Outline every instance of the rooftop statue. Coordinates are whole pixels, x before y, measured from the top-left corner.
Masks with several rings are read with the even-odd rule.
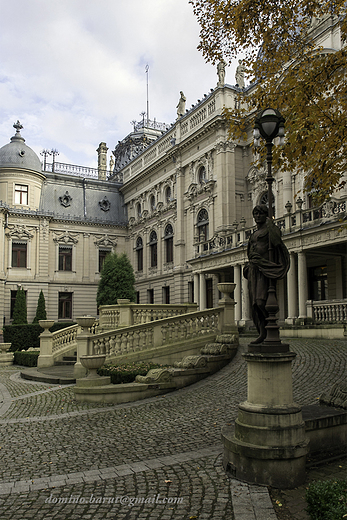
[[[266,309],[266,304],[270,279],[276,280],[284,278],[289,269],[290,263],[290,259],[288,251],[281,238],[281,234],[280,230],[268,216],[268,209],[266,205],[257,205],[253,210],[253,216],[258,229],[252,234],[249,240],[247,253],[249,262],[246,265],[243,272],[244,276],[248,281],[248,287],[250,302],[252,310],[252,318],[260,336],[251,343],[256,344],[261,343],[265,340],[267,335],[266,326],[266,320],[269,315]],[[273,251],[274,262],[269,261],[269,248],[270,240]]]
[[[177,115],[179,119],[181,117],[185,114],[186,98],[181,90],[180,92],[180,98],[177,107]]]
[[[217,86],[223,87],[225,83],[225,72],[226,62],[223,60],[222,60],[218,63],[217,68],[218,82]]]
[[[242,65],[242,60],[239,60],[239,64],[236,69],[235,77],[236,83],[240,88],[244,88],[245,86],[245,81],[244,76],[245,68],[243,64]]]

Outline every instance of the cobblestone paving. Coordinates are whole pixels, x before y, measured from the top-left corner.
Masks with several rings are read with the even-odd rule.
[[[269,506],[266,488],[246,486],[226,477],[221,462],[222,445],[220,435],[221,426],[236,419],[238,403],[246,399],[247,385],[246,365],[241,355],[250,340],[243,338],[237,355],[230,365],[211,377],[192,386],[164,396],[119,406],[76,403],[74,399],[73,388],[19,382],[14,375],[19,368],[12,367],[0,369],[0,384],[11,387],[12,406],[0,408],[0,461],[0,519],[26,520],[73,519],[77,518],[161,520],[172,519],[233,519],[232,501],[235,511],[244,511],[236,519],[249,520],[262,517],[255,515],[255,510],[262,511],[263,519],[277,518]],[[338,380],[344,380],[346,371],[347,345],[343,340],[299,340],[288,340],[297,356],[293,364],[293,383],[294,399],[302,405],[315,403],[320,394]],[[113,497],[130,497],[147,499],[147,503],[126,504],[107,501]],[[183,503],[173,503],[174,497],[183,498]],[[172,502],[163,504],[160,500],[170,498]]]

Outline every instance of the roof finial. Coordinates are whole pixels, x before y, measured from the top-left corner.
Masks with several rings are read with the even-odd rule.
[[[20,130],[23,129],[23,124],[22,126],[19,120],[17,120],[17,122],[13,124],[13,126],[16,130],[16,133],[19,134],[20,134]]]

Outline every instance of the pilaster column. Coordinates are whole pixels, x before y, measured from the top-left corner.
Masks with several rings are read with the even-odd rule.
[[[288,303],[288,316],[285,321],[289,324],[294,324],[294,321],[297,316],[297,287],[296,264],[296,257],[295,253],[291,252],[290,255],[290,268],[287,275],[287,281]]]
[[[201,273],[200,276],[200,283],[199,306],[199,310],[205,310],[206,308],[206,282],[204,273]]]
[[[198,273],[194,273],[193,277],[194,285],[194,303],[196,303],[198,304],[198,308],[200,307],[199,290],[200,288],[199,283],[200,283],[199,279],[199,275]]]
[[[241,320],[242,314],[242,303],[241,296],[242,292],[241,287],[241,266],[239,265],[235,265],[234,268],[234,283],[236,284],[235,291],[235,319],[237,323]]]
[[[241,289],[242,293],[242,313],[241,324],[246,324],[250,319],[250,309],[248,286],[248,281],[243,275],[243,273],[241,273],[242,287]]]
[[[299,305],[299,318],[306,318],[307,316],[306,306],[306,302],[308,298],[307,279],[307,272],[306,257],[305,253],[302,251],[298,253],[298,291],[299,299],[298,297]]]

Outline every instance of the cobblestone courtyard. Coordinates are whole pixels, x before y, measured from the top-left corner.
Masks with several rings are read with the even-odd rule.
[[[239,510],[264,512],[255,517],[267,520],[276,519],[266,488],[245,485],[226,477],[221,462],[222,446],[220,432],[222,425],[234,421],[239,403],[246,399],[247,385],[246,365],[241,354],[246,348],[249,339],[243,338],[237,355],[230,364],[218,373],[188,388],[163,396],[125,405],[102,405],[77,403],[74,399],[73,388],[23,381],[19,376],[19,367],[0,368],[0,461],[0,520],[17,520],[118,519],[163,520],[215,519],[220,520],[256,518],[251,516],[240,517]],[[297,355],[293,365],[293,379],[294,399],[302,405],[316,403],[321,393],[346,376],[347,344],[342,340],[309,340],[297,339],[288,341]]]

